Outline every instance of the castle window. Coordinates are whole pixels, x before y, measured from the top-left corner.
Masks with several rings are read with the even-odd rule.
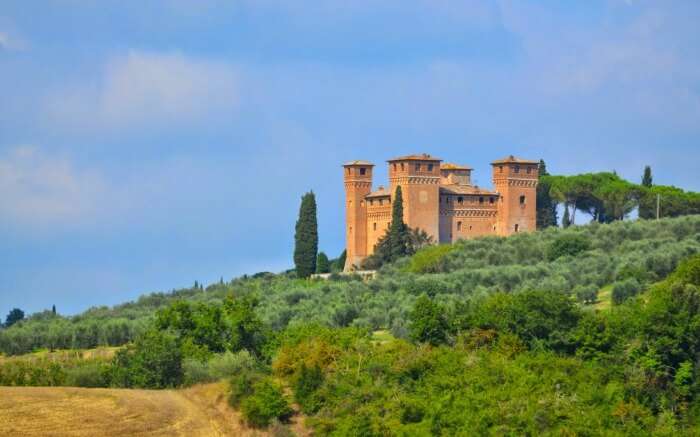
[[[420,171],[421,169],[421,165],[420,163],[416,163],[415,165],[415,169],[416,171]]]
[[[499,165],[499,172],[502,173],[503,173],[503,165]]]
[[[377,222],[373,223],[373,230],[375,230],[376,232],[377,228],[377,223],[375,223]]]
[[[519,165],[515,165],[514,170],[515,173],[519,173],[520,169],[520,166]]]
[[[527,174],[531,174],[532,167],[531,166],[527,166],[526,168],[526,172]]]
[[[433,171],[433,164],[428,164],[428,171],[431,172]]]
[[[360,175],[365,175],[366,173],[366,168],[362,167],[361,169],[360,167]]]
[[[489,202],[490,204],[494,204],[495,199],[493,198],[495,197],[489,197]]]
[[[374,201],[373,200],[372,198],[370,201],[370,206],[372,206]]]
[[[484,198],[485,197],[481,196],[479,198],[479,203],[482,204],[484,203]]]
[[[525,195],[521,195],[519,199],[520,205],[525,205],[526,200]]]
[[[350,174],[351,172],[351,171],[350,167],[347,167],[347,173]]]
[[[397,167],[396,163],[393,163],[393,170],[396,171],[397,169]]]
[[[519,224],[515,224],[514,229],[514,230],[516,233],[519,232]]]
[[[352,207],[352,200],[350,200],[348,202],[350,207],[351,205]]]
[[[383,205],[383,199],[380,199],[379,202],[380,205]]]
[[[401,168],[401,171],[404,171],[405,167],[404,168],[404,163],[402,163],[400,164]]]
[[[472,225],[470,225],[469,228],[470,232],[472,229]]]
[[[461,196],[458,197],[458,202],[459,204],[463,204],[463,197]]]
[[[462,223],[463,222],[459,221],[457,223],[457,230],[460,231],[461,231],[462,227]]]

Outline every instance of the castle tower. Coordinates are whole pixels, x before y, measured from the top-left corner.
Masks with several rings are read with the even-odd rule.
[[[494,188],[499,194],[496,228],[497,235],[505,236],[520,232],[528,232],[536,230],[536,189],[538,181],[538,161],[520,159],[511,155],[506,158],[492,162],[492,175]]]
[[[372,183],[372,170],[374,165],[366,161],[352,161],[343,165],[344,181],[346,196],[346,263],[343,270],[350,271],[355,266],[359,266],[362,260],[368,255],[367,248],[367,210],[365,198],[371,191]]]
[[[403,199],[404,221],[409,227],[422,229],[437,242],[439,241],[439,189],[441,177],[440,168],[441,160],[426,154],[404,156],[389,160],[389,176],[392,199],[397,186],[401,186]]]

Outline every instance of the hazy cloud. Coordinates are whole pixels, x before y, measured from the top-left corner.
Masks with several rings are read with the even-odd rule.
[[[49,98],[48,109],[52,120],[69,126],[91,128],[98,127],[124,128],[165,123],[193,123],[231,111],[237,104],[237,76],[233,68],[228,64],[188,57],[178,53],[167,54],[132,51],[126,55],[114,58],[107,63],[102,76],[91,84],[78,86],[61,92]]]
[[[35,147],[21,146],[10,150],[0,157],[0,214],[5,220],[32,225],[52,225],[68,223],[80,217],[93,216],[98,209],[100,199],[104,198],[105,185],[100,175],[90,171],[78,170],[67,158],[47,155]]]

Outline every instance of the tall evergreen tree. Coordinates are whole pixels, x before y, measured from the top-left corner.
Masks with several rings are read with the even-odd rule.
[[[388,235],[390,249],[389,260],[394,261],[409,254],[410,250],[410,234],[408,226],[403,222],[403,203],[401,186],[397,186],[392,205],[392,220]]]
[[[539,165],[539,181],[536,193],[536,224],[538,229],[543,229],[552,226],[557,226],[557,222],[558,220],[556,208],[557,204],[553,199],[550,193],[551,185],[544,177],[550,175],[547,171],[545,162],[541,158]]]
[[[318,245],[317,210],[315,196],[312,191],[303,195],[299,212],[299,217],[296,223],[295,236],[295,240],[294,261],[298,278],[306,278],[316,271]]]
[[[316,273],[321,274],[330,272],[330,264],[329,260],[327,256],[324,252],[319,252],[317,258],[316,269]]]
[[[651,170],[650,166],[646,165],[648,166],[645,166],[641,185],[648,188],[652,186],[653,182]]]
[[[569,208],[568,203],[565,203],[565,207],[563,216],[562,221],[562,226],[563,228],[567,228],[572,224],[569,212]]]

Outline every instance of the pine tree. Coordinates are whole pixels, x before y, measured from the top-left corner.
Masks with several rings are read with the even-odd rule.
[[[317,210],[314,192],[310,192],[303,195],[302,199],[295,231],[295,241],[294,260],[297,276],[301,278],[306,278],[316,271],[318,244],[317,217]]]
[[[568,203],[566,203],[562,220],[562,226],[563,228],[567,228],[572,224],[570,216],[569,211]]]
[[[330,264],[329,260],[327,256],[324,252],[319,252],[317,258],[316,269],[316,273],[318,274],[329,273],[330,271]]]
[[[389,251],[389,261],[394,261],[409,254],[410,250],[410,235],[408,226],[403,222],[403,203],[401,186],[397,186],[392,205],[392,220],[388,235]]]
[[[651,170],[650,166],[646,165],[648,166],[645,166],[641,185],[648,188],[652,186],[653,182]]]
[[[56,315],[56,308],[55,304],[53,305],[52,306],[52,314],[55,315]]]
[[[549,176],[544,160],[540,160],[539,169],[539,181],[536,194],[536,225],[538,229],[543,229],[552,226],[556,226],[558,220],[556,208],[556,203],[552,198],[550,192],[551,187],[550,184],[542,179],[545,176]]]

